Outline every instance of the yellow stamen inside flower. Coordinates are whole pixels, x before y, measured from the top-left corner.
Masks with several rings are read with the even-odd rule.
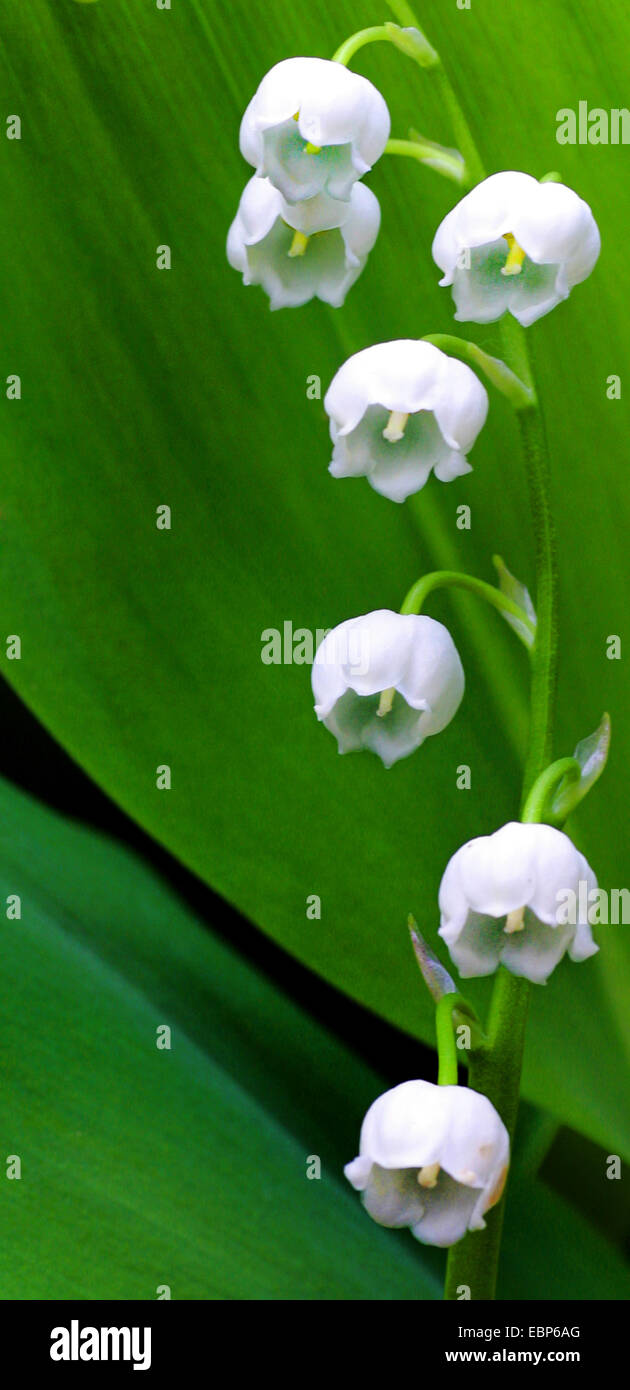
[[[385,428],[382,432],[383,438],[393,443],[401,440],[404,436],[404,431],[409,417],[408,413],[392,411],[389,416],[387,424]]]
[[[295,229],[288,255],[291,258],[296,258],[304,255],[308,244],[309,238],[301,231]]]
[[[381,692],[377,714],[380,717],[384,717],[391,711],[395,694],[395,688],[391,687]]]
[[[438,1162],[422,1167],[418,1173],[417,1177],[417,1181],[420,1186],[427,1189],[432,1189],[436,1187],[440,1170],[440,1166]]]
[[[511,934],[524,930],[524,918],[525,906],[514,910],[507,914],[504,930],[506,934]]]
[[[305,153],[313,155],[321,153],[321,147],[315,145],[310,142],[307,142],[305,148]],[[299,111],[293,114],[293,119],[295,122],[299,122]]]
[[[501,271],[502,275],[507,276],[513,276],[521,273],[522,266],[526,256],[526,252],[522,248],[511,233],[506,233],[503,238],[508,242],[509,249],[509,253],[505,264]]]

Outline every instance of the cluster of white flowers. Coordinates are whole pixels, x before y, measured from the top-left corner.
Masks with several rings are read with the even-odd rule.
[[[230,264],[242,273],[245,284],[260,284],[269,296],[271,308],[297,307],[316,297],[338,308],[361,272],[379,233],[380,207],[376,197],[360,180],[383,154],[390,134],[389,110],[381,94],[370,81],[337,62],[301,56],[277,63],[265,76],[242,117],[240,150],[255,172],[245,189],[228,235],[227,252]],[[570,189],[558,182],[538,180],[523,172],[506,171],[492,175],[467,194],[443,220],[433,240],[432,256],[444,275],[439,284],[452,287],[457,320],[487,323],[510,311],[526,327],[551,310],[591,273],[600,251],[600,235],[589,206]]]
[[[241,272],[245,284],[260,284],[269,296],[271,309],[299,306],[316,297],[337,308],[362,271],[380,229],[380,206],[374,194],[360,181],[382,154],[390,134],[390,118],[384,98],[368,80],[334,61],[301,57],[280,62],[266,74],[243,116],[240,135],[240,151],[256,171],[246,187],[228,237],[227,251],[230,264]]]
[[[440,887],[441,935],[462,978],[492,974],[500,964],[536,983],[544,983],[566,952],[573,961],[583,961],[597,951],[586,915],[573,924],[560,921],[560,907],[569,890],[579,902],[588,902],[588,893],[579,895],[579,883],[586,882],[589,893],[598,886],[593,871],[565,834],[547,825],[510,823],[491,836],[480,837],[462,846],[449,861]],[[317,716],[336,737],[340,754],[367,749],[377,754],[388,768],[420,747],[426,738],[443,730],[455,715],[464,695],[464,671],[448,629],[432,618],[380,610],[345,622],[329,632],[317,650],[311,677]],[[348,660],[348,651],[360,652],[360,663]]]
[[[261,284],[274,308],[301,305],[316,296],[337,308],[361,272],[379,231],[380,209],[374,194],[359,181],[385,150],[391,128],[386,103],[371,83],[338,63],[300,57],[281,62],[267,74],[244,114],[240,149],[254,169],[228,236],[228,258],[247,284]],[[416,1080],[398,1086],[373,1102],[362,1125],[359,1156],[344,1169],[373,1219],[385,1226],[409,1226],[419,1241],[446,1247],[485,1225],[483,1215],[500,1199],[509,1161],[509,1135],[489,1099],[471,1089]],[[485,422],[488,396],[472,369],[425,340],[406,339],[373,345],[351,356],[338,370],[324,399],[333,447],[330,471],[335,478],[365,476],[376,492],[400,504],[424,486],[431,474],[445,483],[470,471],[467,456]],[[440,933],[462,978],[489,975],[501,964],[514,974],[543,985],[564,955],[581,962],[597,951],[586,916],[570,926],[559,917],[559,903],[570,889],[581,904],[580,885],[596,888],[593,870],[565,834],[547,825],[512,823],[463,845],[449,860],[439,891]],[[601,249],[598,228],[588,205],[563,184],[507,170],[482,181],[444,218],[433,240],[432,255],[453,295],[457,319],[486,324],[509,312],[525,327],[550,311],[591,273]],[[450,724],[464,695],[464,671],[447,628],[428,617],[382,609],[344,622],[327,634],[316,655],[312,675],[316,715],[335,736],[340,753],[370,749],[388,768]]]

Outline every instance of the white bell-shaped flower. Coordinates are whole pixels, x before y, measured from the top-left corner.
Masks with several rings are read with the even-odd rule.
[[[457,320],[485,323],[499,319],[508,310],[524,326],[528,326],[566,299],[574,286],[589,277],[600,252],[600,234],[589,205],[572,190],[559,182],[540,182],[526,173],[508,171],[494,174],[469,192],[443,220],[433,241],[432,255],[444,274],[439,284],[452,287]]]
[[[491,835],[470,840],[457,851],[447,865],[439,891],[441,920],[440,933],[462,978],[492,974],[501,963],[514,974],[543,984],[567,951],[573,961],[583,961],[599,950],[592,938],[588,917],[588,894],[598,887],[591,867],[566,834],[548,825],[510,822]]]
[[[462,664],[450,634],[442,624],[426,616],[404,615],[388,610],[380,610],[346,621],[327,633],[317,651],[311,673],[316,715],[337,738],[339,753],[368,749],[377,754],[388,768],[420,746],[427,737],[443,730],[453,717],[461,701],[465,684]]]
[[[423,487],[433,469],[437,478],[446,482],[470,471],[466,457],[485,421],[489,404],[486,390],[470,368],[426,341],[397,340],[371,346],[350,357],[335,375],[323,403],[329,416],[333,453],[330,471],[334,477],[366,476],[374,490],[399,503]]]
[[[339,226],[336,213],[329,228],[312,233],[312,207],[308,202],[290,208],[269,180],[254,176],[248,183],[242,195],[237,214],[228,234],[227,255],[230,264],[242,273],[244,284],[260,284],[270,298],[270,309],[300,306],[316,297],[334,307],[342,306],[348,290],[361,274],[379,232],[380,208],[375,195],[360,182],[354,186],[348,203],[344,204],[344,220]],[[320,210],[314,221],[324,223],[331,200],[321,195],[314,201]]]
[[[240,134],[240,151],[260,176],[269,178],[288,204],[297,204],[323,194],[337,202],[339,223],[355,182],[367,172],[383,152],[390,133],[390,120],[386,103],[378,90],[367,79],[335,62],[305,56],[281,61],[266,74],[243,117]]]
[[[501,1198],[509,1163],[509,1136],[501,1118],[487,1097],[473,1090],[455,1085],[439,1086],[423,1080],[410,1080],[381,1095],[368,1110],[361,1129],[359,1156],[345,1167],[345,1176],[361,1194],[364,1206],[376,1223],[389,1227],[410,1227],[414,1236],[423,1243],[448,1248],[468,1232],[485,1228],[484,1214]]]

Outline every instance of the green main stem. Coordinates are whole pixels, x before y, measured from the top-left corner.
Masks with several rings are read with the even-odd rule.
[[[555,535],[549,501],[549,468],[544,423],[536,404],[535,385],[523,328],[507,313],[501,323],[505,356],[532,400],[519,409],[522,389],[514,402],[524,450],[536,543],[536,587],[537,633],[532,655],[529,743],[523,780],[521,810],[531,814],[527,799],[534,783],[551,760],[557,649]],[[513,1141],[517,1116],[530,984],[500,968],[496,975],[489,1015],[486,1044],[470,1057],[470,1085],[487,1095],[500,1114]],[[469,1234],[449,1251],[444,1298],[488,1300],[494,1299],[505,1203],[503,1199],[487,1217],[485,1230]],[[485,179],[485,171],[464,113],[438,56],[426,40],[434,80],[438,82],[442,106],[447,111],[471,184]],[[441,1079],[450,1082],[457,1069],[453,1043],[445,1035],[452,1027],[452,1011],[447,1004],[437,1017],[442,1043]],[[345,64],[362,45],[387,38],[384,25],[355,34],[334,56]],[[407,0],[386,0],[401,26],[423,31]],[[403,611],[417,611],[425,595],[421,581],[407,597]],[[465,585],[507,612],[507,605],[486,593],[489,587],[476,580]],[[426,592],[440,583],[462,583],[462,577],[443,573],[428,577]]]
[[[550,503],[548,451],[543,419],[539,410],[519,413],[519,420],[527,470],[532,515],[536,544],[536,576],[537,639],[534,650],[530,706],[531,711],[528,753],[524,772],[523,797],[524,802],[536,779],[552,760],[553,718],[556,694],[558,633],[557,624],[557,572],[555,532]]]
[[[521,815],[533,784],[551,761],[557,660],[557,587],[554,531],[549,499],[547,448],[541,412],[534,408],[517,412],[526,463],[536,545],[536,582],[537,633],[532,658],[529,740],[522,789]],[[487,1029],[488,1046],[471,1057],[470,1085],[487,1095],[500,1114],[513,1141],[518,1109],[525,1036],[531,987],[528,981],[513,976],[501,966],[495,980]],[[486,1230],[469,1234],[449,1251],[444,1297],[450,1299],[492,1300],[495,1295],[505,1204],[505,1198],[486,1218]],[[533,381],[521,328],[514,366],[526,380]],[[510,338],[516,338],[513,325],[509,330]]]
[[[532,660],[529,742],[523,781],[521,811],[537,778],[551,760],[557,653],[557,588],[554,531],[549,499],[549,469],[544,424],[540,411],[533,406],[517,411],[526,465],[536,545],[536,580],[537,635]],[[501,968],[496,975],[487,1028],[487,1046],[471,1056],[470,1085],[487,1095],[499,1112],[513,1140],[518,1108],[524,1043],[531,985]],[[451,1300],[469,1297],[474,1300],[492,1300],[495,1294],[505,1200],[486,1216],[486,1229],[468,1235],[449,1252],[444,1298]],[[447,75],[440,63],[432,69],[472,181],[480,181],[486,176],[472,133]],[[509,365],[535,396],[534,381],[523,328],[506,313],[500,325]],[[421,28],[407,0],[386,0],[400,24]]]
[[[488,1045],[477,1054],[471,1054],[470,1085],[488,1097],[501,1116],[512,1141],[516,1124],[530,989],[529,982],[511,975],[504,967],[500,967],[495,980],[487,1028]],[[504,1197],[497,1207],[485,1216],[486,1226],[483,1231],[470,1233],[449,1251],[444,1292],[444,1300],[492,1300],[495,1295],[505,1204]]]

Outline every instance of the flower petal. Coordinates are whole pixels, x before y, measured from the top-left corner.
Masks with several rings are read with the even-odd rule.
[[[417,1169],[385,1169],[374,1163],[371,1168],[370,1177],[363,1194],[363,1203],[368,1213],[378,1224],[392,1228],[411,1226],[422,1219],[425,1209],[424,1195],[417,1181]]]
[[[526,911],[523,930],[504,936],[502,955],[502,962],[514,975],[524,977],[536,984],[544,984],[564,955],[573,937],[574,931],[573,927],[565,925],[556,925],[552,927],[540,921],[531,911]]]
[[[444,1174],[442,1175],[435,1191],[430,1194],[430,1201],[426,1203],[423,1216],[412,1228],[412,1233],[419,1242],[441,1248],[448,1248],[464,1237],[471,1226],[478,1196],[474,1189],[458,1183]],[[481,1220],[479,1224],[482,1228],[486,1223]]]
[[[448,946],[451,957],[462,979],[482,977],[494,973],[501,961],[502,943],[502,922],[493,917],[475,912],[468,911],[463,926],[455,925],[452,920],[441,926],[438,933]]]
[[[299,131],[304,140],[316,146],[351,144],[355,153],[357,174],[364,174],[382,154],[390,134],[389,112],[382,95],[367,79],[338,63],[311,57],[285,59],[273,67],[262,80],[243,117],[240,134],[240,146],[243,156],[258,169],[261,165],[264,131],[297,115]]]
[[[562,184],[539,181],[526,174],[506,170],[487,179],[465,196],[440,224],[433,241],[433,258],[444,273],[440,285],[452,285],[457,321],[493,322],[508,310],[526,327],[567,297],[573,287],[590,275],[600,252],[600,234],[590,208],[575,192]],[[509,235],[513,237],[526,256],[518,274],[504,275]]]
[[[436,1086],[421,1080],[405,1082],[380,1096],[367,1111],[361,1130],[360,1155],[344,1170],[349,1180],[362,1192],[365,1208],[377,1223],[392,1227],[410,1226],[415,1237],[422,1242],[442,1247],[450,1246],[468,1231],[484,1227],[483,1213],[498,1200],[509,1161],[509,1136],[495,1108],[485,1096],[469,1088],[454,1086]],[[430,1181],[423,1182],[422,1168],[431,1168]]]
[[[584,883],[588,893],[597,883],[589,865],[564,833],[547,825],[511,822],[492,835],[471,840],[450,859],[439,887],[440,933],[463,978],[489,974],[500,961],[515,974],[522,975],[536,983],[543,983],[568,949],[572,959],[585,959],[596,951],[587,921],[580,918],[580,925],[562,922],[561,911],[569,893],[580,903],[580,883]],[[508,913],[524,908],[521,928],[508,932],[503,927]]]
[[[440,285],[452,284],[457,262],[462,251],[485,245],[495,241],[507,232],[513,232],[512,221],[514,208],[523,206],[528,197],[532,197],[539,182],[528,174],[513,171],[504,171],[492,175],[470,191],[443,220],[435,235],[432,246],[433,259],[445,274]]]
[[[418,1169],[439,1162],[446,1137],[446,1130],[452,1114],[452,1103],[446,1093],[450,1088],[438,1087],[424,1080],[412,1080],[402,1083],[383,1094],[368,1109],[361,1128],[360,1154],[369,1156],[372,1162],[386,1169]]]
[[[324,408],[337,427],[340,435],[346,435],[356,427],[370,405],[380,405],[389,412],[413,413],[422,410],[434,410],[436,403],[444,398],[444,363],[453,361],[433,345],[419,340],[405,339],[375,344],[351,356],[336,373],[324,398]],[[474,374],[463,364],[458,364],[476,380]]]
[[[432,468],[441,481],[448,481],[471,470],[464,453],[473,444],[485,421],[488,408],[487,392],[469,367],[421,340],[397,340],[369,347],[349,358],[336,373],[323,402],[330,419],[330,431],[334,447],[330,470],[334,477],[366,475],[376,491],[399,503],[424,485]],[[393,443],[382,435],[391,411],[408,417],[401,437]]]
[[[512,231],[517,241],[535,262],[561,264],[567,267],[567,291],[590,274],[598,258],[601,246],[600,234],[589,205],[563,183],[537,183],[533,196],[525,197],[515,210]]]
[[[290,209],[269,180],[254,176],[244,190],[238,212],[228,234],[227,253],[230,264],[242,272],[244,284],[260,284],[269,296],[271,308],[298,307],[316,296],[336,308],[342,304],[348,290],[361,273],[368,253],[378,233],[380,210],[376,197],[362,185],[355,185],[341,227],[337,225],[312,236],[303,256],[289,256],[296,226],[301,231],[309,227],[308,203]],[[327,221],[330,200],[322,196],[312,200],[318,209],[312,214],[317,222]]]
[[[442,730],[455,714],[464,692],[464,675],[460,660],[447,628],[424,615],[404,615],[387,610],[377,611],[342,623],[326,635],[317,652],[311,673],[316,715],[337,738],[340,753],[367,748],[379,755],[387,767],[420,746],[425,738]],[[391,690],[395,692],[390,710],[384,717],[378,714],[380,693]]]

